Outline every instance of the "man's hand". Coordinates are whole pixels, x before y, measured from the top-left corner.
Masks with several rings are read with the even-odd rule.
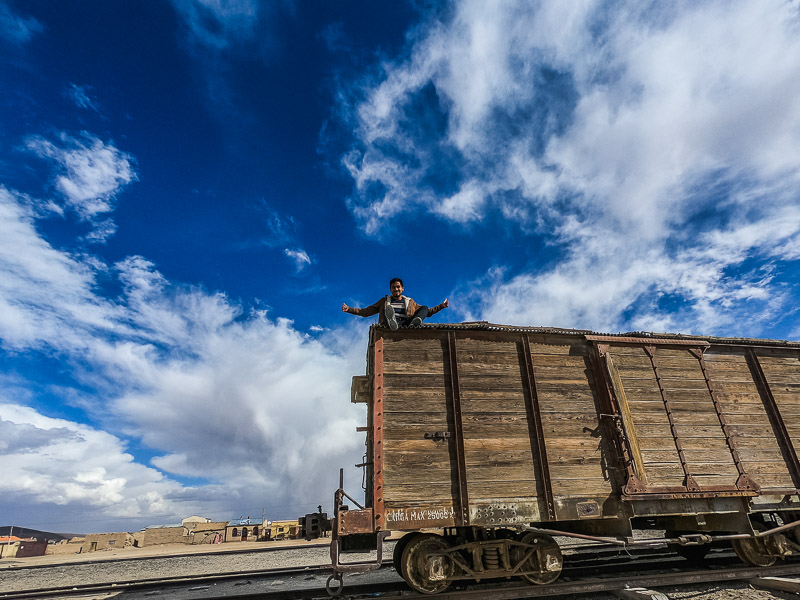
[[[449,300],[446,298],[443,302],[442,304],[443,308],[448,308],[449,306]]]
[[[349,308],[347,304],[345,303],[343,303],[342,306],[342,312],[348,312]]]

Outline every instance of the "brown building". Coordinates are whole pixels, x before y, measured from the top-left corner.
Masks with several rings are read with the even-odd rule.
[[[232,521],[226,526],[225,542],[240,541],[257,541],[265,539],[265,533],[263,530],[261,519],[252,519],[249,517]]]
[[[148,527],[136,534],[136,541],[138,546],[149,546],[171,544],[190,544],[191,542],[188,529],[181,525],[163,525],[159,526]]]
[[[126,532],[117,532],[115,533],[105,533],[87,534],[81,547],[80,553],[92,552],[101,550],[105,550],[117,548],[122,548],[134,545],[134,536]]]
[[[225,535],[228,522],[224,521],[222,522],[214,522],[196,523],[190,528],[189,533],[190,543],[195,545],[200,544],[222,543],[225,539]]]
[[[69,539],[64,539],[56,543],[49,544],[46,551],[46,554],[51,555],[76,554],[80,552],[86,537],[74,537]]]

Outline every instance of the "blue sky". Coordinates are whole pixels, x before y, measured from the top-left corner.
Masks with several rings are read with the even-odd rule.
[[[387,292],[390,277],[403,276],[408,295],[427,304],[452,301],[436,322],[471,320],[616,331],[644,330],[797,339],[800,243],[800,7],[796,1],[671,3],[465,1],[457,3],[178,1],[0,2],[0,443],[0,523],[63,531],[131,530],[199,513],[219,520],[266,511],[272,518],[293,517],[330,501],[339,466],[347,467],[349,487],[358,488],[364,409],[349,405],[349,377],[363,372],[368,320],[340,313],[341,302],[362,307]]]

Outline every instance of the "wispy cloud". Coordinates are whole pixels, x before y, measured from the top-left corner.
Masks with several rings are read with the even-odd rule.
[[[768,321],[785,294],[771,274],[776,260],[790,260],[800,226],[787,216],[798,202],[800,106],[791,100],[800,94],[800,28],[796,4],[778,1],[686,4],[665,9],[658,4],[483,2],[457,2],[414,32],[402,59],[382,63],[380,71],[344,94],[355,140],[341,161],[355,182],[350,207],[366,232],[379,237],[388,224],[423,210],[455,226],[477,226],[493,214],[543,240],[554,250],[524,273],[495,270],[477,283],[476,313],[491,320],[611,328],[646,322],[715,329],[752,313]],[[669,323],[653,319],[665,297],[673,297],[677,309]],[[782,234],[767,244],[765,229],[783,218]],[[724,251],[733,237],[743,242],[736,252]]]
[[[284,255],[294,263],[296,271],[299,272],[312,263],[311,259],[305,250],[299,249],[292,249],[286,248],[284,251]]]
[[[5,2],[0,2],[0,38],[1,38],[17,46],[21,46],[27,43],[37,34],[43,31],[43,26],[39,21],[32,17],[26,17],[15,13],[11,9]]]
[[[96,101],[90,95],[92,90],[91,86],[85,85],[83,86],[72,83],[67,85],[66,94],[78,108],[99,112],[99,106]]]
[[[55,181],[57,189],[63,194],[67,202],[82,218],[89,220],[112,210],[114,198],[122,188],[137,178],[132,157],[116,148],[112,143],[106,143],[94,136],[84,132],[79,140],[66,134],[61,134],[58,145],[42,137],[35,136],[28,139],[27,148],[39,156],[53,161],[57,168],[58,174]]]

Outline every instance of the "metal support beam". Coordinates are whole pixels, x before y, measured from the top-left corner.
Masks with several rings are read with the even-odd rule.
[[[529,432],[531,436],[531,445],[536,459],[538,470],[538,476],[545,499],[548,520],[552,521],[556,520],[555,502],[553,497],[552,484],[549,468],[538,396],[536,385],[533,358],[530,348],[529,334],[523,334],[524,361],[526,381],[528,392],[526,399],[526,405],[528,416]]]
[[[451,394],[450,398],[453,411],[453,431],[455,439],[453,440],[456,457],[457,467],[459,498],[459,512],[456,516],[456,525],[465,526],[469,524],[469,502],[465,458],[463,428],[460,392],[458,376],[458,364],[455,332],[449,331],[447,336]]]
[[[385,521],[383,491],[383,411],[384,385],[384,375],[383,338],[378,338],[374,344],[372,425],[373,429],[373,480],[374,520],[375,530],[379,531],[385,527]]]
[[[615,365],[608,344],[597,345],[600,355],[605,358],[605,369],[603,373],[609,383],[609,387],[613,392],[619,412],[618,426],[629,452],[630,461],[627,465],[627,480],[623,490],[623,496],[639,494],[647,491],[647,479],[636,430],[627,400],[621,378]]]

